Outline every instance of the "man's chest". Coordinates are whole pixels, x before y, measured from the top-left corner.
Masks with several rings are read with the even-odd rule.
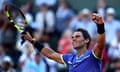
[[[76,60],[75,58],[74,58],[70,60],[68,60],[68,68],[69,72],[93,72],[91,71],[96,70],[97,65],[99,69],[99,63],[95,60],[93,60],[95,59],[90,56],[92,55],[87,54],[89,55],[87,55]]]

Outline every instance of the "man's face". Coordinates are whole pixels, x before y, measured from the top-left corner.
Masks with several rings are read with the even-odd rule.
[[[80,47],[80,48],[84,46],[85,45],[84,38],[81,32],[74,32],[72,36],[72,43],[74,48],[76,49]]]

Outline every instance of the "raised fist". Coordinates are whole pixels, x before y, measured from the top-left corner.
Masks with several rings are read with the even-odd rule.
[[[103,21],[101,16],[95,13],[93,13],[91,17],[93,21],[97,24],[103,24]]]

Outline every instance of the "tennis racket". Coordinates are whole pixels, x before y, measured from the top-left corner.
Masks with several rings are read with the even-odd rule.
[[[29,33],[25,31],[27,30],[26,29],[28,25],[27,26],[27,22],[24,15],[20,9],[15,6],[11,4],[7,5],[5,7],[5,14],[9,21],[18,31],[18,32],[23,33]],[[22,41],[21,43],[22,45],[25,41],[22,37]]]

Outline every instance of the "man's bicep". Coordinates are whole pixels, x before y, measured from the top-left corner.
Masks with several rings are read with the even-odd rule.
[[[99,46],[95,45],[92,51],[93,56],[97,59],[100,59],[102,56],[102,50],[97,47]]]
[[[101,58],[103,49],[104,49],[105,43],[105,35],[103,34],[98,34],[97,37],[97,41],[94,47],[93,48],[93,53],[96,58]]]
[[[58,53],[55,53],[51,56],[53,56],[53,60],[54,60],[62,64],[64,64],[64,61],[62,55]]]
[[[41,52],[42,54],[50,59],[51,59],[62,64],[64,64],[64,63],[61,57],[61,54],[58,53],[49,48],[43,48]]]
[[[52,59],[59,63],[64,64],[64,66],[67,66],[66,61],[66,56],[58,53],[54,53],[52,56],[53,58]]]

